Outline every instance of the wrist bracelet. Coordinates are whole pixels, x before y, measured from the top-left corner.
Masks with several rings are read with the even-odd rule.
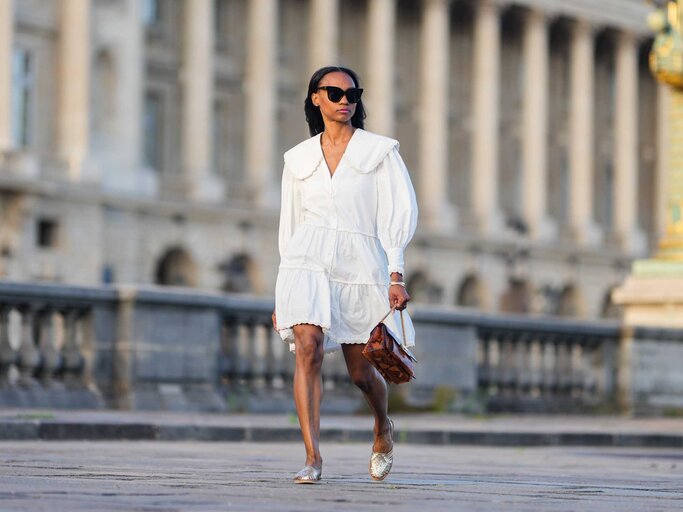
[[[390,285],[398,285],[403,287],[406,288],[406,286],[405,282],[401,281],[391,281]]]

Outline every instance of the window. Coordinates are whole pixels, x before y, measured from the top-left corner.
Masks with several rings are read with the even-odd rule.
[[[145,97],[144,116],[144,156],[146,165],[150,167],[158,170],[162,168],[162,145],[163,141],[162,132],[162,121],[163,99],[160,93],[156,92],[148,92]]]
[[[15,147],[28,147],[32,142],[33,112],[35,81],[35,68],[33,54],[25,49],[18,48],[13,51],[12,70],[12,142]]]
[[[162,16],[161,9],[160,0],[144,0],[142,8],[142,13],[143,21],[146,26],[152,26],[159,25]]]
[[[36,242],[38,247],[45,248],[56,248],[58,241],[58,224],[54,219],[38,219],[36,234]]]

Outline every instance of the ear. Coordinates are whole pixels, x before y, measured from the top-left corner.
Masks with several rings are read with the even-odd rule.
[[[318,93],[316,92],[315,92],[311,94],[311,100],[314,106],[319,107]]]

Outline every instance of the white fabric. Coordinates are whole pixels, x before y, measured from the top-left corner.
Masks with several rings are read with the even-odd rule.
[[[339,343],[365,343],[372,329],[389,310],[388,290],[391,272],[403,272],[403,251],[415,232],[417,221],[417,203],[408,172],[398,152],[398,142],[360,129],[356,129],[336,170],[331,177],[323,155],[319,134],[299,144],[286,153],[282,182],[282,197],[279,233],[280,266],[276,286],[276,315],[280,335],[294,351],[292,326],[303,323],[319,325],[325,334],[325,351],[339,350]],[[399,312],[388,317],[385,323],[392,334],[403,340]],[[404,312],[407,346],[414,346],[414,329],[408,315]]]

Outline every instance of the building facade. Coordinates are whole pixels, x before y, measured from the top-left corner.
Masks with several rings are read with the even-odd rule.
[[[278,265],[277,230],[282,153],[308,136],[302,107],[309,76],[318,67],[335,62],[356,69],[366,90],[367,128],[398,139],[418,194],[421,224],[406,256],[406,279],[416,301],[502,311],[587,317],[614,316],[608,293],[625,277],[633,258],[647,254],[661,230],[662,148],[667,96],[650,75],[646,62],[652,39],[645,25],[648,6],[637,0],[0,0],[0,279],[79,283],[159,283],[271,296]]]

